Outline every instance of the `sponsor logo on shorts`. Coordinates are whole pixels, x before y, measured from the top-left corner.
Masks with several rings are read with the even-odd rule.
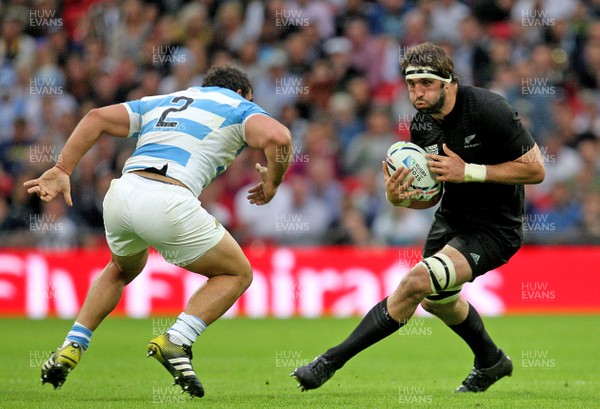
[[[474,252],[470,253],[470,255],[475,263],[477,266],[480,259],[480,255],[476,253],[472,253]]]

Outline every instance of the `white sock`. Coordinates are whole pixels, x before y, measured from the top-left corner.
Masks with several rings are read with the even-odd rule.
[[[206,324],[199,318],[195,316],[186,314],[183,311],[178,317],[177,321],[171,326],[167,332],[171,341],[172,342],[179,345],[191,345],[206,328]]]

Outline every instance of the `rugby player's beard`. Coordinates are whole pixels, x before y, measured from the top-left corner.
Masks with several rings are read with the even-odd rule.
[[[445,103],[445,99],[446,95],[445,89],[442,84],[438,101],[432,106],[428,107],[420,108],[415,107],[415,110],[416,108],[418,112],[425,114],[430,114],[431,115],[441,113]],[[417,102],[416,100],[415,103]]]

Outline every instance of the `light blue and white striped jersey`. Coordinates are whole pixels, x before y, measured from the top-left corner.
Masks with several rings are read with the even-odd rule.
[[[124,103],[130,118],[129,137],[138,137],[135,153],[124,164],[123,173],[150,167],[161,169],[166,163],[168,166],[167,175],[184,183],[196,195],[218,175],[223,172],[247,144],[244,130],[245,120],[255,114],[268,115],[262,108],[231,90],[219,87],[192,87],[188,89],[164,95],[152,96]]]

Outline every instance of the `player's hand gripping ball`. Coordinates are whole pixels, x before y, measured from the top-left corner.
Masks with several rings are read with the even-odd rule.
[[[386,164],[391,175],[400,167],[404,167],[409,168],[414,179],[410,186],[410,190],[422,190],[423,192],[412,197],[411,199],[419,201],[429,201],[441,192],[442,187],[441,183],[436,181],[436,174],[430,171],[427,165],[428,159],[425,157],[426,151],[419,146],[413,143],[400,141],[393,144],[388,150],[386,158]]]

